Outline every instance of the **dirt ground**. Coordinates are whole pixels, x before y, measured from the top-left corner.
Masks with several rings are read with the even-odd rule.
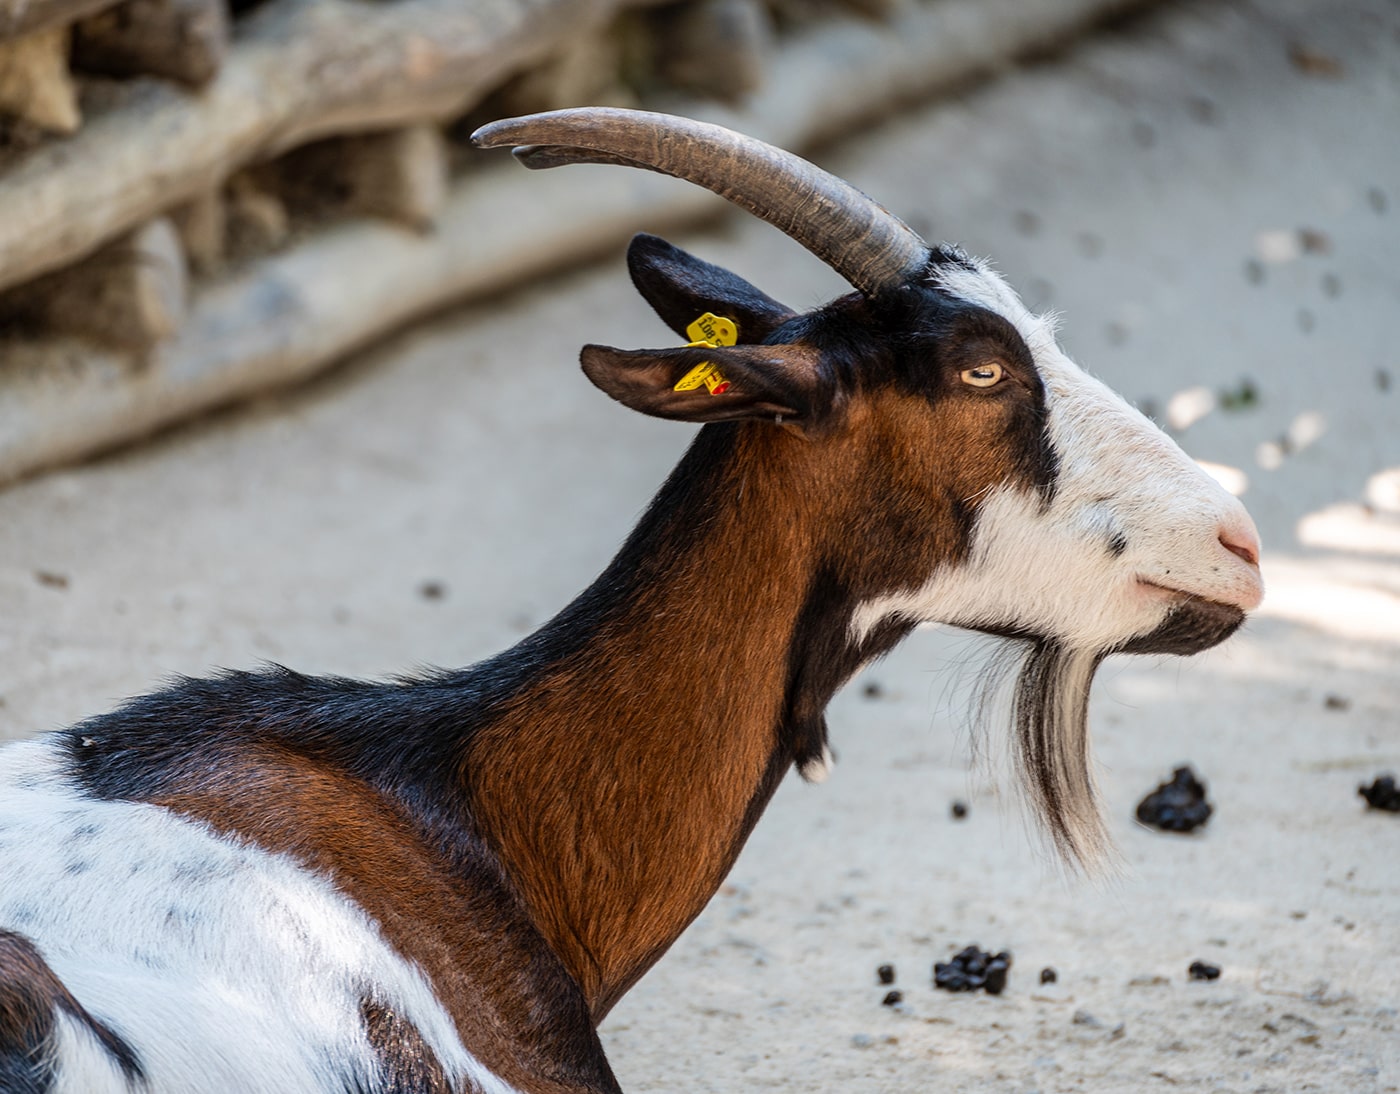
[[[1115,659],[1101,672],[1092,709],[1102,788],[1123,863],[1114,877],[1091,881],[1062,877],[1026,824],[1002,758],[1003,726],[970,732],[968,708],[987,671],[990,643],[956,631],[923,629],[839,696],[830,717],[840,762],[826,786],[785,783],[719,897],[604,1024],[605,1043],[628,1091],[1109,1092],[1175,1090],[1359,1094],[1400,1090],[1400,816],[1366,810],[1356,785],[1400,766],[1400,352],[1392,335],[1400,288],[1400,8],[1383,0],[1176,5],[888,123],[820,157],[926,232],[992,256],[1033,305],[1061,310],[1067,350],[1173,428],[1185,448],[1235,484],[1263,531],[1268,599],[1244,634],[1196,659]],[[106,460],[39,478],[0,494],[0,738],[55,728],[178,673],[274,659],[304,670],[370,675],[478,660],[541,622],[600,569],[687,440],[689,428],[634,417],[591,390],[573,365],[581,342],[656,346],[670,339],[629,288],[620,257],[443,319],[395,340],[310,387],[206,420]],[[681,242],[802,307],[842,290],[835,276],[769,228],[738,218]],[[1215,816],[1194,836],[1160,835],[1133,822],[1135,801],[1187,760],[1208,783]],[[1016,957],[1003,996],[934,991],[931,965],[972,942]],[[894,964],[903,1005],[884,1008],[875,968]],[[1218,981],[1189,981],[1195,959],[1221,967]]]

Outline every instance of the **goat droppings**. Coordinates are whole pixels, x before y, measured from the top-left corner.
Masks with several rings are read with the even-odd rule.
[[[1400,813],[1400,787],[1397,787],[1395,776],[1387,774],[1376,778],[1371,785],[1358,787],[1358,794],[1364,798],[1371,809]]]
[[[1221,971],[1219,967],[1198,960],[1192,962],[1188,969],[1189,979],[1211,981],[1219,978]]]
[[[896,978],[895,967],[890,964],[885,964],[877,967],[877,978],[879,984],[887,986],[893,984]]]
[[[975,991],[982,988],[990,995],[1000,995],[1005,988],[1013,956],[1006,950],[994,955],[983,951],[975,944],[964,948],[948,962],[934,964],[934,983],[936,987],[952,992]]]
[[[1199,781],[1191,767],[1187,765],[1176,769],[1170,782],[1162,784],[1139,803],[1136,810],[1138,822],[1165,831],[1185,833],[1205,824],[1213,812],[1213,807],[1206,800],[1206,786]]]

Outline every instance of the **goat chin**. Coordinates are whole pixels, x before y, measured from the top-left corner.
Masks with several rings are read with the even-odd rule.
[[[1002,689],[1009,690],[1012,746],[1019,779],[1036,823],[1067,868],[1090,875],[1112,870],[1118,855],[1103,818],[1095,783],[1088,723],[1088,702],[1094,677],[1102,660],[1114,653],[1190,655],[1221,643],[1241,626],[1246,616],[1240,609],[1184,593],[1156,628],[1110,649],[1079,649],[1059,639],[1040,637],[1001,628],[985,628],[1008,641],[994,658],[989,682],[979,699],[979,722],[990,725]]]

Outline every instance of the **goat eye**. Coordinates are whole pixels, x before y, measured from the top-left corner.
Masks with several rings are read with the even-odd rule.
[[[1003,378],[1004,372],[1002,365],[996,362],[992,361],[961,372],[960,377],[963,382],[972,386],[985,388],[995,385]]]

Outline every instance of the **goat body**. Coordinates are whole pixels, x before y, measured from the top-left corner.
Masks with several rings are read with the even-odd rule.
[[[585,347],[583,368],[596,385],[635,410],[707,424],[607,570],[554,620],[510,650],[469,669],[380,684],[304,676],[282,669],[182,681],[69,729],[0,751],[0,1089],[13,1092],[110,1091],[600,1092],[618,1089],[595,1032],[597,1023],[705,906],[788,768],[819,779],[829,758],[824,708],[841,684],[924,620],[936,619],[1028,640],[1015,724],[1028,790],[1064,854],[1086,860],[1099,843],[1083,718],[1093,668],[1111,651],[1192,652],[1224,639],[1258,601],[1257,540],[1246,514],[1152,426],[1063,357],[1050,332],[988,268],[949,248],[917,250],[896,221],[884,272],[863,242],[824,252],[862,291],[800,316],[736,276],[645,235],[628,252],[634,282],[674,331],[711,312],[735,322],[740,344],[646,351]],[[731,382],[715,394],[679,382],[707,361]],[[542,166],[579,159],[549,131]],[[598,155],[640,166],[641,153],[604,147]],[[639,116],[601,111],[610,134]]]

